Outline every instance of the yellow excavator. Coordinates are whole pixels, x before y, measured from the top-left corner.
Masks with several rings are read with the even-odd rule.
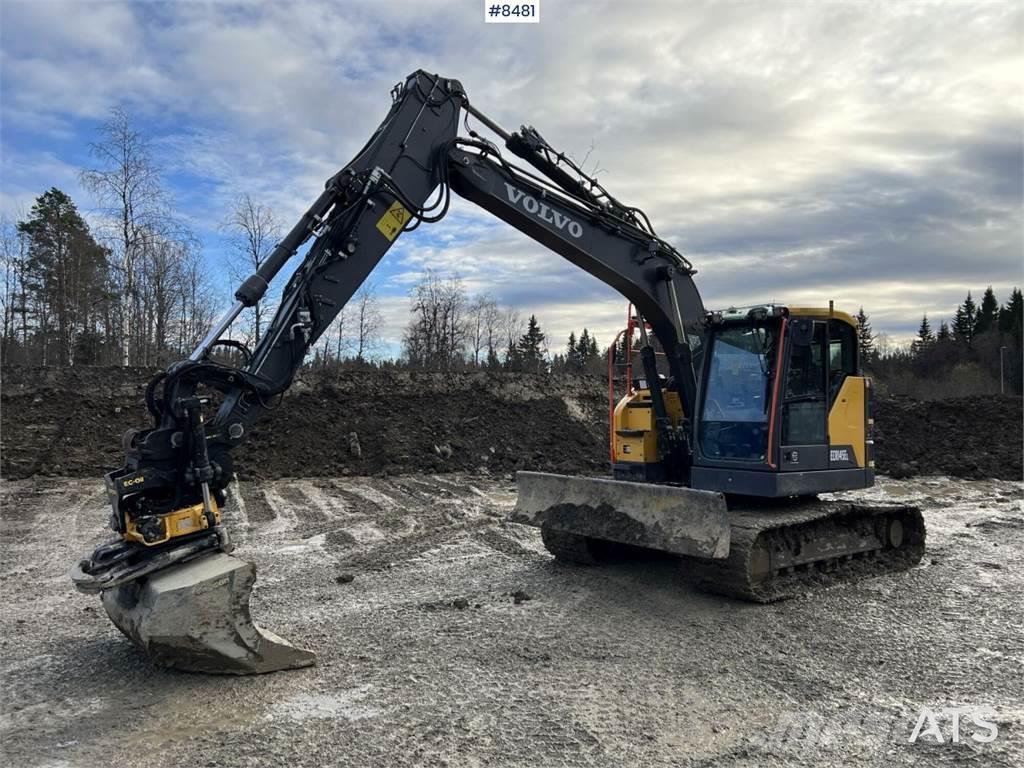
[[[287,390],[308,352],[399,236],[445,217],[453,190],[609,285],[631,302],[630,320],[627,389],[610,413],[611,477],[606,479],[520,472],[513,520],[539,527],[544,544],[559,560],[592,565],[636,549],[676,554],[702,587],[762,603],[839,580],[909,568],[924,554],[925,529],[918,508],[818,499],[818,494],[871,487],[874,479],[870,381],[861,374],[855,320],[837,309],[767,304],[707,312],[695,284],[693,265],[657,233],[643,211],[620,201],[530,126],[510,133],[472,106],[460,82],[418,70],[394,88],[390,112],[355,158],[327,182],[324,191],[258,270],[238,287],[233,305],[188,358],[173,365],[150,382],[145,395],[153,426],[124,435],[125,465],[105,476],[116,537],[73,566],[71,576],[78,590],[99,595],[111,620],[161,665],[223,674],[262,672],[312,664],[315,656],[254,625],[247,606],[256,568],[231,555],[231,543],[221,515],[234,474],[231,450],[244,440],[254,421]],[[308,249],[284,288],[277,313],[255,349],[239,349],[244,363],[231,367],[213,357],[218,346],[241,346],[222,337],[240,313],[258,302],[287,260],[308,243]],[[469,126],[471,117],[501,141],[504,149]],[[220,393],[214,415],[207,420],[211,389]]]

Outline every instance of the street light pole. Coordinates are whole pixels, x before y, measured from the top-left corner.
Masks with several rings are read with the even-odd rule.
[[[1000,347],[1000,382],[1001,394],[1005,396],[1004,366],[1004,352],[1008,348],[1004,345]]]

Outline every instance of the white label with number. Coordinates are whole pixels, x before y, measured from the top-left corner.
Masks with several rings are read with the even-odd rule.
[[[486,23],[539,23],[539,0],[533,0],[529,2],[507,3],[484,0],[484,18]]]

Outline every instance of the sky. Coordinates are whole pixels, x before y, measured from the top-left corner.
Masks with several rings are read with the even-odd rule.
[[[389,110],[391,86],[419,67],[461,81],[474,105],[508,129],[532,124],[558,149],[587,160],[612,195],[646,210],[660,235],[671,242],[698,268],[696,280],[708,308],[776,301],[867,311],[876,330],[899,342],[911,338],[925,312],[935,328],[972,289],[976,298],[990,284],[1001,302],[1024,280],[1022,229],[1024,4],[1009,2],[622,2],[541,0],[540,24],[484,24],[482,4],[473,0],[254,2],[72,2],[0,0],[0,214],[16,219],[51,185],[65,190],[89,216],[96,204],[77,179],[79,170],[93,165],[88,148],[112,108],[121,106],[151,143],[178,212],[200,238],[210,274],[226,307],[235,288],[225,267],[229,246],[221,225],[238,194],[248,193],[288,228],[367,139]],[[554,351],[584,325],[606,344],[625,321],[625,301],[606,286],[466,201],[457,201],[446,220],[402,236],[370,277],[381,298],[387,351],[395,351],[408,315],[408,289],[428,268],[462,276],[469,290],[537,315]]]

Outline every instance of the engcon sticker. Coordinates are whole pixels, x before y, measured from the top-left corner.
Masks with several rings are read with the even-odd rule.
[[[389,241],[393,241],[404,228],[410,217],[409,212],[402,206],[400,202],[395,201],[378,221],[376,227]]]

